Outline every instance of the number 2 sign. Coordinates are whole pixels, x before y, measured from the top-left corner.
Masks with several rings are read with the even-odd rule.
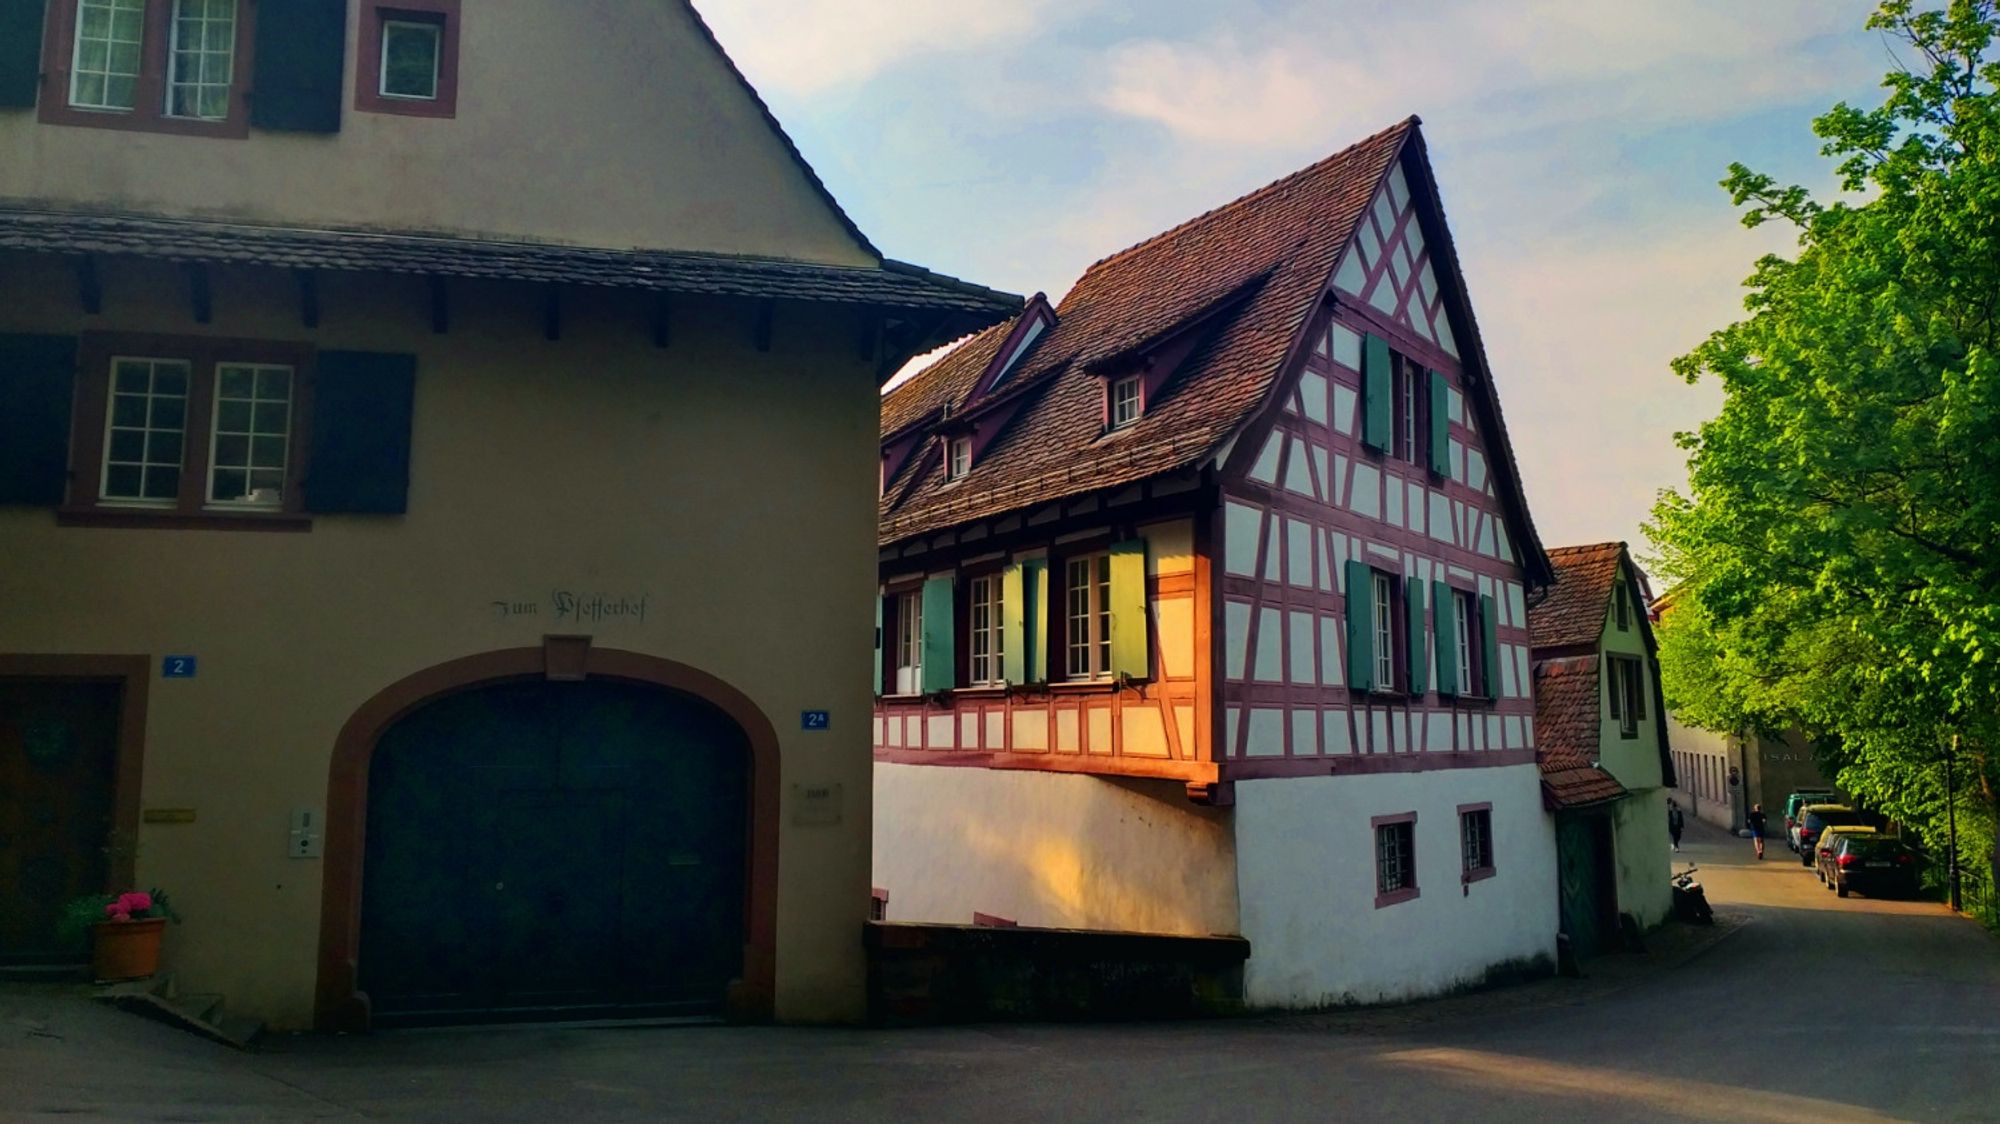
[[[191,678],[196,676],[197,660],[194,655],[170,655],[162,658],[162,678]]]

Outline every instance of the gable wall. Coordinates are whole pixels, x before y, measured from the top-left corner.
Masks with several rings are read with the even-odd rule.
[[[1221,543],[1224,752],[1233,777],[1326,772],[1325,758],[1349,759],[1348,769],[1393,769],[1531,761],[1534,736],[1523,576],[1496,491],[1485,437],[1465,399],[1463,371],[1443,317],[1420,232],[1414,238],[1414,206],[1393,175],[1339,271],[1317,333],[1332,324],[1324,356],[1309,347],[1280,388],[1277,411],[1239,442],[1226,475]],[[1497,599],[1500,697],[1492,703],[1454,702],[1436,695],[1435,656],[1423,697],[1354,696],[1346,687],[1345,562],[1356,558],[1425,584],[1438,580]],[[1450,479],[1434,481],[1426,467],[1377,453],[1361,443],[1362,336],[1384,335],[1395,350],[1443,373],[1449,384]],[[1504,755],[1446,759],[1384,756],[1442,753]],[[1402,264],[1404,248],[1414,245],[1413,269]],[[1374,304],[1356,300],[1355,289],[1372,294]]]
[[[274,224],[424,230],[619,247],[669,248],[859,265],[874,264],[812,187],[679,2],[612,0],[481,0],[463,6],[457,116],[445,120],[355,111],[353,57],[362,4],[350,0],[341,131],[328,135],[251,130],[248,139],[223,139],[45,124],[30,110],[0,110],[0,202],[13,206],[85,207]],[[62,97],[45,83],[42,97]]]

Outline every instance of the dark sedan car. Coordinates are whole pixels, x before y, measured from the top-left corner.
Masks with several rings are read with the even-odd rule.
[[[1843,898],[1851,891],[1858,891],[1873,897],[1913,897],[1919,889],[1919,865],[1915,852],[1895,836],[1855,834],[1839,836],[1834,844],[1827,885]]]

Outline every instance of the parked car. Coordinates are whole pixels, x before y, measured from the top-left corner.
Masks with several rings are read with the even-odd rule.
[[[1848,805],[1827,803],[1806,805],[1801,810],[1799,824],[1795,832],[1796,849],[1804,866],[1813,866],[1815,859],[1813,846],[1820,832],[1828,826],[1862,824],[1865,817]]]
[[[1803,789],[1794,791],[1787,796],[1784,806],[1784,824],[1787,847],[1797,852],[1796,828],[1800,809],[1810,804],[1836,802],[1837,794],[1831,789]]]
[[[1873,897],[1915,897],[1920,887],[1920,866],[1916,852],[1896,836],[1848,833],[1837,837],[1833,852],[1828,886],[1843,898],[1856,889]]]
[[[1826,825],[1812,845],[1813,860],[1817,875],[1822,882],[1828,882],[1833,868],[1833,849],[1842,838],[1852,835],[1874,835],[1879,832],[1874,826],[1863,824]]]

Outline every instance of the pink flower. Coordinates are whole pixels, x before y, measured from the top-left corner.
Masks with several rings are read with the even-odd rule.
[[[120,895],[116,905],[119,910],[128,914],[149,912],[154,905],[150,894],[145,892],[129,892]]]
[[[122,903],[114,902],[106,905],[107,919],[114,922],[124,922],[130,920],[130,912],[120,907]]]

